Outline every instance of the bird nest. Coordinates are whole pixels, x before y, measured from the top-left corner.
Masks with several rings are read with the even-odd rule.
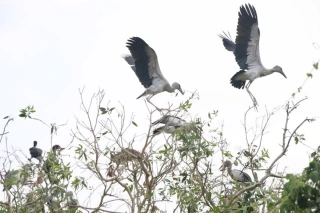
[[[137,161],[144,158],[144,155],[138,151],[130,148],[125,148],[113,155],[111,155],[111,162],[113,162],[117,164],[117,165],[121,164],[125,164],[129,162]]]

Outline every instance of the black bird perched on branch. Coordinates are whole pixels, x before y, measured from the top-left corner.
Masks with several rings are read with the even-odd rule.
[[[41,163],[43,159],[42,154],[43,151],[39,148],[37,148],[37,141],[34,141],[33,144],[34,144],[33,147],[32,147],[29,149],[31,157],[31,158],[28,159],[30,162],[32,158],[36,158]]]
[[[258,25],[258,19],[256,11],[254,6],[247,4],[240,7],[237,30],[237,35],[235,43],[232,40],[230,34],[223,33],[218,36],[222,38],[224,46],[228,51],[232,51],[241,70],[234,75],[231,79],[231,84],[236,88],[241,89],[246,88],[247,91],[255,106],[255,108],[258,104],[256,99],[250,91],[249,88],[253,81],[258,78],[269,75],[275,72],[278,72],[286,78],[286,76],[280,66],[275,66],[271,69],[267,69],[262,65],[260,57],[259,49],[260,31]],[[246,81],[249,81],[246,86]]]

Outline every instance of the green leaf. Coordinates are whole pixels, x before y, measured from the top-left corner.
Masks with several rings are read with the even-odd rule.
[[[256,172],[253,173],[254,177],[254,180],[258,180],[258,176]]]
[[[6,119],[10,117],[9,116],[6,116],[2,119]]]
[[[106,114],[107,113],[106,108],[102,107],[99,108],[99,109],[101,112],[101,114]]]
[[[313,77],[311,73],[306,73],[307,76],[311,78]]]
[[[314,69],[318,70],[318,64],[319,62],[313,64]]]
[[[133,121],[132,120],[132,124],[137,127],[138,125]]]
[[[301,92],[302,88],[303,87],[299,87],[298,90],[298,92]]]
[[[313,182],[317,182],[319,179],[320,173],[317,171],[312,171],[310,174],[309,178],[310,176],[310,178]]]

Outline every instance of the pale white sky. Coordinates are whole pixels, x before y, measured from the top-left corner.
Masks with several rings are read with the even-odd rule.
[[[49,150],[49,129],[37,122],[24,120],[18,117],[19,110],[29,105],[34,105],[37,111],[36,116],[47,122],[60,124],[68,121],[68,125],[60,130],[54,142],[63,146],[71,140],[70,129],[74,128],[74,116],[80,116],[78,88],[85,86],[88,97],[100,88],[106,90],[106,99],[115,104],[121,102],[125,107],[128,114],[134,112],[138,125],[137,133],[146,132],[147,111],[143,99],[135,100],[144,90],[133,72],[120,55],[128,52],[125,43],[132,36],[138,36],[145,40],[157,53],[162,73],[171,82],[178,81],[184,90],[200,92],[200,100],[194,103],[191,116],[199,115],[205,117],[210,110],[219,110],[218,122],[224,123],[224,133],[233,151],[244,145],[244,135],[242,124],[244,111],[252,104],[246,91],[233,88],[229,83],[230,79],[239,69],[232,53],[226,51],[217,35],[223,30],[229,31],[235,39],[239,6],[247,1],[133,1],[127,0],[105,1],[39,1],[0,1],[0,69],[1,77],[0,92],[1,96],[0,117],[10,115],[16,119],[9,127],[8,141],[12,146],[21,148],[26,154],[35,139],[41,148]],[[320,43],[320,2],[316,0],[268,1],[253,0],[249,2],[256,7],[261,35],[260,50],[262,61],[265,67],[281,66],[288,79],[276,74],[256,80],[251,86],[251,90],[259,102],[259,112],[252,113],[252,123],[254,118],[263,115],[265,106],[270,110],[284,103],[301,84],[312,67],[312,63],[319,59],[319,49],[314,48],[313,42]],[[306,117],[319,116],[320,96],[319,71],[315,71],[313,79],[306,84],[298,98],[308,95],[309,99],[304,103],[291,120],[292,127]],[[298,172],[307,165],[309,149],[301,145],[294,145],[280,163],[282,167],[286,166],[290,172]],[[273,118],[264,145],[274,156],[280,152],[281,129],[284,123],[284,112],[279,112]],[[314,123],[303,127],[308,145],[315,148],[319,145],[319,123]],[[168,100],[177,105],[184,99],[180,96],[175,98],[174,94],[163,93],[154,97],[153,102],[160,107],[165,107]],[[0,127],[4,126],[4,121],[0,119]],[[2,151],[5,144],[0,144]]]

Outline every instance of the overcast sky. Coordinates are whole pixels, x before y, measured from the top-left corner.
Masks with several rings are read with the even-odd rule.
[[[235,38],[239,6],[248,1],[229,1],[134,1],[130,0],[100,1],[61,0],[51,1],[0,1],[0,71],[1,75],[0,92],[1,96],[0,117],[10,115],[16,119],[9,127],[8,141],[12,146],[21,148],[27,154],[34,140],[38,141],[41,148],[49,150],[50,130],[39,123],[18,118],[19,110],[29,105],[34,105],[37,111],[36,116],[47,122],[60,124],[68,121],[68,125],[60,129],[54,142],[63,146],[71,142],[70,129],[74,128],[74,116],[80,116],[78,88],[85,86],[88,97],[100,88],[105,90],[107,99],[116,105],[119,102],[125,106],[128,114],[134,112],[136,121],[139,125],[137,132],[142,133],[146,131],[147,112],[143,99],[135,99],[145,90],[131,69],[120,56],[128,51],[125,44],[127,39],[133,36],[138,36],[145,40],[157,53],[162,73],[171,82],[178,81],[185,91],[198,91],[201,99],[196,101],[191,112],[192,118],[196,115],[204,117],[212,110],[219,110],[218,123],[224,123],[224,133],[232,151],[244,146],[244,132],[242,126],[244,112],[253,104],[246,91],[233,88],[229,83],[230,79],[239,69],[232,53],[226,51],[217,35],[223,30],[229,32]],[[261,35],[260,50],[263,65],[268,68],[279,64],[287,76],[287,80],[277,73],[257,80],[250,87],[259,104],[259,112],[251,112],[252,120],[264,114],[265,107],[270,110],[283,104],[301,85],[312,68],[312,64],[319,59],[320,48],[315,48],[314,43],[320,43],[320,2],[316,0],[268,1],[253,1],[249,2],[254,5],[257,11]],[[290,121],[292,128],[305,118],[319,116],[320,96],[319,71],[315,71],[313,79],[307,82],[297,100],[307,95],[309,99],[296,112]],[[308,154],[313,150],[301,145],[293,145],[287,155],[279,162],[282,167],[288,167],[289,172],[299,172],[308,164]],[[280,152],[281,132],[284,122],[284,111],[279,111],[271,121],[269,132],[263,145],[270,150],[273,157]],[[308,124],[301,130],[305,135],[309,146],[315,148],[319,145],[319,121],[312,124]],[[178,105],[185,97],[164,93],[154,97],[153,102],[160,108],[166,107],[168,101]],[[1,129],[5,123],[0,120]],[[5,144],[0,144],[2,151]],[[220,166],[218,161],[216,167]]]

